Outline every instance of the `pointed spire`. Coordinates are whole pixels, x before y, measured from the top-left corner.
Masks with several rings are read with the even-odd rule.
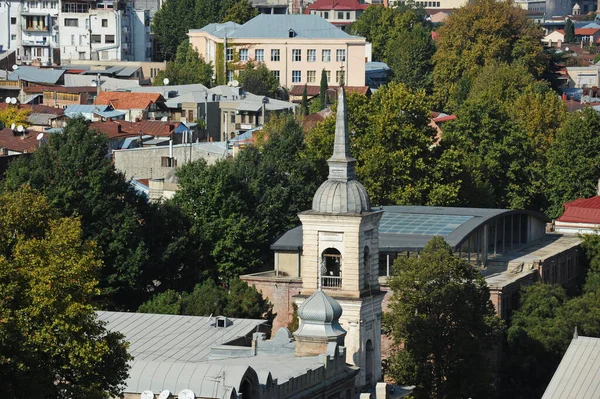
[[[352,180],[355,178],[354,165],[357,161],[350,156],[350,146],[348,126],[347,108],[344,87],[340,86],[338,93],[334,149],[332,157],[328,159],[329,169],[329,179],[340,180]]]

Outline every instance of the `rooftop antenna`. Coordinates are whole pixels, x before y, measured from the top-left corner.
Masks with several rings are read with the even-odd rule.
[[[11,99],[10,97],[7,97],[5,100],[6,103],[9,104]]]
[[[14,105],[17,103],[17,99],[14,97],[12,97],[11,100],[11,104]]]
[[[164,78],[163,80],[163,84],[165,87],[169,85],[170,81],[168,78]],[[163,97],[167,98],[166,97],[166,89],[163,89]]]
[[[25,130],[23,126],[22,125],[18,125],[17,127],[17,131],[20,133],[22,133],[22,138],[26,137],[25,136]]]

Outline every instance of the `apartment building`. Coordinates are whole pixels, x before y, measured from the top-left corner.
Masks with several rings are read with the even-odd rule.
[[[0,4],[0,46],[10,50],[17,50],[17,64],[38,64],[43,66],[60,64],[64,60],[77,60],[150,61],[152,56],[152,42],[150,36],[150,10],[136,9],[133,3],[109,0],[88,1],[82,0],[53,0],[41,1],[3,0]]]
[[[59,0],[38,1],[4,0],[0,3],[0,46],[10,50],[16,50],[17,62],[30,62],[37,60],[43,65],[53,64],[58,56],[58,30]]]
[[[207,62],[212,62],[215,67],[215,78],[218,83],[232,82],[248,61],[261,62],[276,76],[282,86],[289,88],[294,85],[315,85],[320,81],[321,71],[325,69],[330,85],[339,84],[342,80],[349,86],[365,86],[365,60],[371,57],[365,38],[349,35],[324,19],[317,15],[273,15],[261,14],[242,25],[232,23],[210,24],[200,29],[190,30],[188,34],[191,43]]]

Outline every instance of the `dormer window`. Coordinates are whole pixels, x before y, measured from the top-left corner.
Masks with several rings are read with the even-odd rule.
[[[297,36],[296,32],[293,29],[289,29],[288,34],[289,34],[289,38],[293,38]]]

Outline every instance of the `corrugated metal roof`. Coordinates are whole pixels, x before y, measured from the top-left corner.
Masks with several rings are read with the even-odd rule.
[[[126,116],[126,112],[119,111],[115,110],[110,110],[112,111],[95,111],[94,113],[99,116],[105,118],[118,118]]]
[[[222,38],[226,36],[224,35],[230,36],[230,34],[240,28],[242,25],[230,21],[223,23],[212,23],[207,25],[200,29],[193,29],[189,32],[206,32],[214,36]]]
[[[130,77],[131,76],[141,69],[140,67],[126,67],[117,73],[116,72],[116,76]]]
[[[55,84],[58,82],[65,72],[65,70],[60,69],[38,68],[30,66],[21,66],[16,70],[9,74],[9,80],[15,81],[20,80],[37,83],[44,83]]]
[[[265,323],[265,320],[229,318],[230,326],[223,328],[215,327],[216,318],[210,317],[169,315],[120,312],[98,311],[97,315],[100,320],[106,322],[109,330],[122,332],[130,344],[129,352],[138,361],[160,361],[200,362],[207,359],[210,352],[210,348],[250,334],[260,325]]]
[[[565,212],[556,220],[561,222],[582,223],[587,223],[600,224],[600,196],[597,196],[589,198],[581,198],[564,204]]]
[[[271,14],[260,14],[246,23],[236,30],[228,35],[228,38],[236,39],[259,38],[286,38],[291,40],[298,39],[314,38],[323,39],[347,39],[360,38],[348,34],[319,16],[315,15]],[[295,36],[290,39],[290,29],[295,32]]]
[[[596,399],[600,397],[600,338],[579,336],[573,339],[570,344],[544,394],[542,399]]]
[[[84,104],[86,105],[68,105],[65,110],[65,114],[69,115],[89,113],[100,112],[104,112],[111,107],[108,105],[90,105]]]

